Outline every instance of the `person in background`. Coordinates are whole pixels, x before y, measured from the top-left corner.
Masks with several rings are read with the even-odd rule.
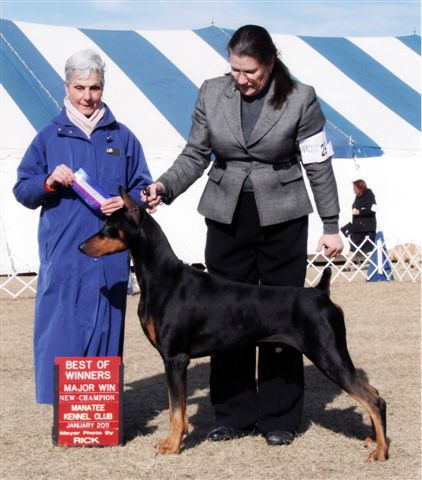
[[[140,205],[140,191],[152,181],[140,142],[128,128],[116,120],[107,105],[102,102],[104,83],[104,62],[98,54],[91,50],[83,50],[72,55],[65,63],[65,93],[64,106],[60,114],[36,136],[24,155],[17,171],[17,181],[13,189],[16,199],[31,210],[41,207],[38,233],[40,264],[35,307],[34,346],[36,402],[50,404],[54,402],[54,360],[56,356],[122,356],[124,324],[129,267],[129,258],[126,252],[99,258],[91,258],[78,251],[79,244],[98,231],[103,224],[104,215],[110,215],[124,204],[117,190],[122,185]],[[97,211],[81,200],[71,187],[75,179],[75,172],[82,167],[90,178],[111,195]]]
[[[371,189],[367,187],[366,182],[362,179],[358,179],[353,182],[353,190],[355,195],[355,199],[352,205],[352,220],[350,230],[350,252],[356,252],[358,248],[362,254],[368,255],[373,250],[376,236],[376,230],[377,226],[376,217],[377,206],[375,196]]]
[[[313,88],[293,79],[287,68],[278,57],[278,52],[268,32],[261,26],[246,25],[235,31],[228,45],[231,74],[205,81],[200,89],[194,112],[190,135],[186,146],[173,165],[144,192],[142,198],[153,213],[161,201],[169,204],[203,174],[214,154],[215,159],[208,173],[209,178],[198,207],[199,212],[206,217],[207,233],[205,256],[208,272],[226,279],[251,284],[303,287],[305,281],[307,262],[308,217],[312,210],[302,174],[301,162],[305,169],[323,225],[323,233],[317,247],[330,257],[338,256],[343,246],[338,231],[339,206],[336,183],[331,163],[332,150],[324,134],[325,120]],[[303,400],[303,356],[293,348],[276,345],[259,346],[258,379],[256,383],[256,346],[248,347],[211,356],[210,394],[216,417],[216,426],[207,436],[212,441],[224,440],[257,432],[261,433],[272,446],[291,443],[300,423]]]

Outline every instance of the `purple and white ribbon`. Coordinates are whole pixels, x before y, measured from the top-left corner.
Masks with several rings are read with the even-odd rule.
[[[94,182],[82,168],[81,168],[75,172],[75,179],[72,184],[72,188],[85,203],[96,210],[101,211],[101,204],[107,199],[111,197],[111,195]]]

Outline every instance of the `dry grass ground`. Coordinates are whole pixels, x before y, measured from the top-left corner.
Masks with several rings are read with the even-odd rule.
[[[361,282],[353,284],[334,283],[332,294],[334,301],[344,307],[347,319],[349,349],[357,367],[363,369],[373,385],[377,387],[388,404],[388,434],[390,441],[390,461],[383,463],[369,463],[362,441],[370,431],[368,418],[354,401],[330,382],[310,363],[306,362],[306,399],[300,437],[289,447],[268,447],[262,437],[251,437],[223,443],[205,442],[206,433],[214,424],[208,396],[208,359],[194,360],[189,369],[189,389],[188,408],[191,429],[180,456],[154,456],[154,444],[166,433],[168,424],[167,393],[160,357],[146,340],[138,325],[136,309],[139,296],[129,297],[125,349],[125,407],[124,420],[127,442],[123,447],[95,448],[74,448],[54,447],[51,442],[52,408],[34,403],[32,359],[32,321],[33,299],[9,300],[2,298],[1,377],[1,479],[106,480],[178,480],[270,480],[274,479],[323,480],[388,480],[392,479],[411,480],[420,478],[420,401],[420,284],[385,282],[369,284]]]

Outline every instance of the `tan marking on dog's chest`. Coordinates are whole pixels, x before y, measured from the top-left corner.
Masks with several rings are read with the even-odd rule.
[[[144,331],[146,335],[151,342],[156,348],[157,344],[157,339],[154,320],[152,317],[149,317],[141,319],[141,324]]]

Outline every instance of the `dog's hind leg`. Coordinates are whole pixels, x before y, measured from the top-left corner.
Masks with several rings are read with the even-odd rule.
[[[315,365],[333,381],[347,392],[353,398],[362,405],[367,412],[371,420],[373,434],[376,444],[375,449],[371,451],[368,457],[370,461],[376,460],[383,461],[388,458],[388,446],[386,436],[386,403],[380,396],[377,390],[373,387],[365,380],[359,377],[351,362],[345,369],[345,362],[341,361],[342,365],[337,370],[332,363],[329,368],[325,368],[324,362],[314,361]],[[372,443],[372,439],[368,438],[364,440],[366,448]]]
[[[320,317],[317,322],[318,327],[314,329],[314,337],[308,344],[304,352],[324,374],[348,393],[365,408],[370,417],[376,444],[375,449],[369,453],[369,461],[377,460],[382,461],[388,459],[388,446],[386,436],[386,403],[380,396],[377,390],[357,374],[347,349],[344,320],[340,311],[335,307],[336,311],[331,311],[330,319]],[[369,439],[365,439],[365,446],[368,446]]]
[[[345,390],[365,408],[370,416],[373,430],[373,434],[376,444],[375,449],[371,451],[368,457],[370,461],[376,460],[383,461],[388,459],[388,445],[386,437],[386,402],[380,396],[377,390],[364,380],[362,379],[357,379]],[[367,438],[365,441],[365,446],[368,447],[372,442],[372,438]]]
[[[189,363],[189,357],[184,354],[179,354],[174,357],[165,360],[165,368],[169,391],[169,401],[170,427],[168,436],[162,439],[157,443],[156,448],[157,454],[172,454],[179,453],[183,437],[187,432],[186,395],[186,385],[187,367]]]

